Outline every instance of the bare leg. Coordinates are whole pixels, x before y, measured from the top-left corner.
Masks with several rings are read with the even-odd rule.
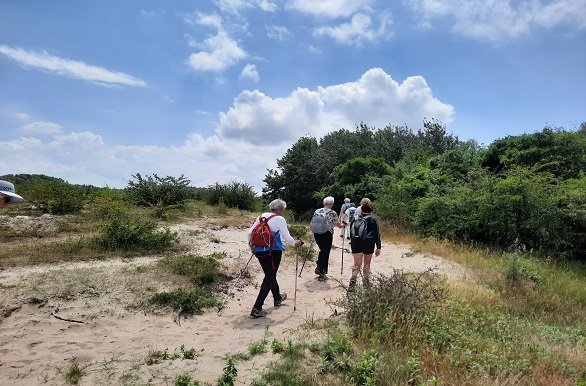
[[[363,257],[363,253],[354,253],[353,255],[354,263],[352,267],[352,274],[348,288],[348,292],[353,292],[356,286],[356,280],[357,276],[360,271],[362,264]]]
[[[370,285],[370,277],[371,269],[370,267],[373,254],[364,254],[363,278],[363,283],[366,288]]]

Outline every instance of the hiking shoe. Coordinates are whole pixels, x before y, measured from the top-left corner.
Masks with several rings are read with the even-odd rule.
[[[356,279],[351,279],[347,290],[348,293],[354,292],[356,287]]]
[[[265,317],[267,316],[267,312],[265,310],[256,308],[253,308],[250,314],[253,318]]]
[[[369,278],[365,278],[367,277],[363,278],[363,287],[366,289],[370,289],[370,282]]]
[[[280,293],[280,299],[276,300],[274,300],[274,306],[276,307],[281,306],[282,302],[287,299],[287,294],[283,292],[284,293]]]
[[[314,272],[315,272],[316,275],[321,275],[321,271],[319,267],[316,267]]]
[[[318,281],[325,281],[329,278],[325,275],[327,274],[319,274],[318,279]]]

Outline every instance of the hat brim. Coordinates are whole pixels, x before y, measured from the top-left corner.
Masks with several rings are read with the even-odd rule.
[[[10,198],[10,203],[19,203],[24,202],[24,198],[19,195],[15,193],[4,191],[0,191],[0,193]]]

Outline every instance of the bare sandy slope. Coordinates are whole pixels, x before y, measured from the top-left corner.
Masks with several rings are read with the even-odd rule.
[[[308,263],[297,283],[297,308],[294,312],[295,256],[292,250],[285,254],[278,276],[281,288],[290,296],[280,308],[273,308],[270,294],[265,305],[268,318],[250,319],[249,314],[263,276],[254,256],[249,265],[250,278],[242,280],[220,315],[214,309],[176,323],[173,314],[146,312],[130,308],[140,289],[156,278],[143,277],[160,257],[154,256],[131,259],[59,264],[0,270],[0,309],[11,314],[0,323],[0,385],[65,384],[64,373],[74,360],[89,367],[80,384],[172,384],[178,374],[189,373],[196,379],[214,384],[222,372],[226,356],[246,351],[251,343],[259,341],[267,334],[267,339],[312,339],[311,333],[299,327],[307,321],[331,317],[335,311],[328,301],[342,297],[344,292],[338,281],[346,284],[350,276],[351,255],[344,253],[344,273],[340,275],[342,250],[338,248],[331,251],[329,272],[330,280],[319,283],[313,273],[315,263]],[[244,218],[238,226],[211,226],[203,220],[191,221],[173,227],[190,251],[206,254],[216,251],[225,252],[227,257],[222,262],[236,275],[251,257],[246,244],[245,226],[251,219]],[[411,255],[409,246],[386,243],[380,257],[373,259],[373,273],[390,273],[394,267],[411,271],[423,271],[432,266],[451,280],[465,279],[466,272],[462,267],[435,256]],[[270,352],[238,363],[238,384],[247,384],[262,373],[262,369],[273,358]],[[182,346],[198,349],[200,355],[194,360],[166,360],[154,365],[147,365],[145,359],[151,350],[179,351]],[[336,234],[334,244],[340,248],[343,240]],[[78,321],[82,323],[61,320],[56,317]]]

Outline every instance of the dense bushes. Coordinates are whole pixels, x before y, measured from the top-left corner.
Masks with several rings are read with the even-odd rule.
[[[192,193],[189,188],[190,181],[182,175],[178,177],[169,176],[162,178],[155,174],[152,176],[147,175],[144,179],[139,172],[132,176],[136,181],[130,180],[126,189],[126,192],[130,198],[136,205],[150,207],[157,207],[175,205],[183,205]]]
[[[92,245],[95,249],[104,250],[162,250],[169,247],[178,242],[177,234],[172,232],[167,228],[160,230],[156,224],[152,222],[145,222],[128,218],[114,218],[103,225],[101,233],[93,238]]]
[[[280,170],[271,170],[265,179],[267,187],[263,190],[266,198],[281,197],[291,203],[290,207],[299,215],[317,207],[325,195],[334,195],[338,206],[344,196],[357,203],[364,196],[374,200],[376,214],[380,217],[426,235],[460,241],[480,243],[506,250],[519,246],[543,255],[586,259],[586,139],[585,131],[572,132],[547,128],[538,133],[506,137],[483,149],[472,142],[462,142],[447,133],[440,123],[432,121],[424,123],[425,129],[414,133],[405,128],[389,127],[376,131],[362,125],[354,132],[343,130],[328,134],[319,142],[312,138],[303,137],[277,162]]]
[[[256,198],[256,194],[252,186],[246,183],[245,183],[235,181],[227,184],[220,184],[218,183],[208,188],[205,197],[207,202],[212,205],[217,205],[222,204],[232,208],[251,210],[255,209]]]

